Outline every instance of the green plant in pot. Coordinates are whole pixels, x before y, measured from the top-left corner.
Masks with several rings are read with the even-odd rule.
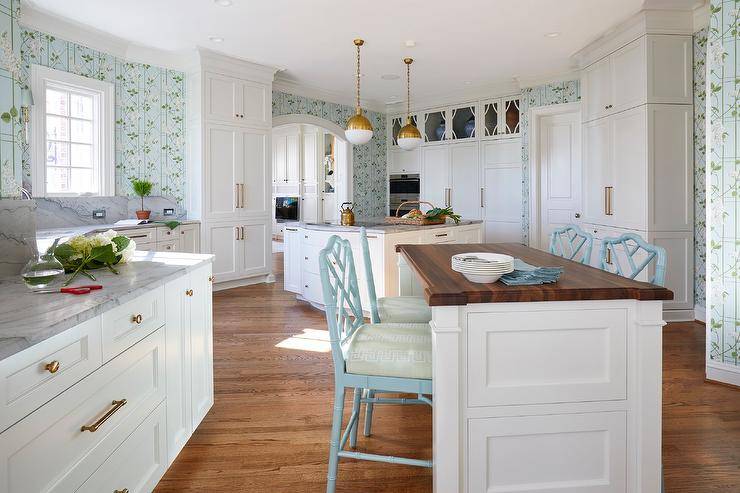
[[[152,211],[144,209],[144,197],[149,196],[151,192],[154,184],[150,181],[142,179],[132,178],[131,182],[134,193],[141,198],[141,209],[136,211],[137,220],[148,220]]]

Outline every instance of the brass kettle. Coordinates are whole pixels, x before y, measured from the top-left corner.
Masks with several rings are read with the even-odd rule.
[[[340,224],[344,226],[350,226],[354,225],[355,221],[355,215],[353,211],[353,206],[352,202],[345,202],[341,204],[340,209],[341,216],[340,220]],[[347,205],[347,207],[344,206]]]

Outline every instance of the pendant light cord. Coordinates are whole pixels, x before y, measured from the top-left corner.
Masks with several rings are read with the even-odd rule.
[[[356,81],[357,103],[357,107],[359,110],[360,106],[360,44],[357,44],[357,74]]]

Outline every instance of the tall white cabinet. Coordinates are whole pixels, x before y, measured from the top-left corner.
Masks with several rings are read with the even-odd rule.
[[[666,287],[674,291],[674,300],[664,303],[667,320],[693,320],[693,150],[692,35],[654,33],[649,28],[643,32],[616,33],[612,40],[603,41],[582,51],[582,92],[584,113],[583,134],[583,223],[595,236],[593,263],[599,265],[598,252],[603,238],[633,232],[666,249],[668,256]],[[641,277],[646,281],[649,272]]]
[[[199,50],[196,64],[188,71],[188,131],[191,136],[188,163],[189,211],[203,219],[201,227],[202,252],[215,254],[213,267],[216,289],[272,280],[270,256],[271,228],[271,185],[272,181],[271,150],[271,95],[275,69],[235,59],[206,50]],[[287,169],[281,179],[287,179]]]

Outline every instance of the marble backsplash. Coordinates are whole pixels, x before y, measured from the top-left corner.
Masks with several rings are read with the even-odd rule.
[[[35,254],[36,248],[35,238],[36,232],[36,202],[31,200],[0,199],[0,277],[15,275],[19,274],[26,262]]]

